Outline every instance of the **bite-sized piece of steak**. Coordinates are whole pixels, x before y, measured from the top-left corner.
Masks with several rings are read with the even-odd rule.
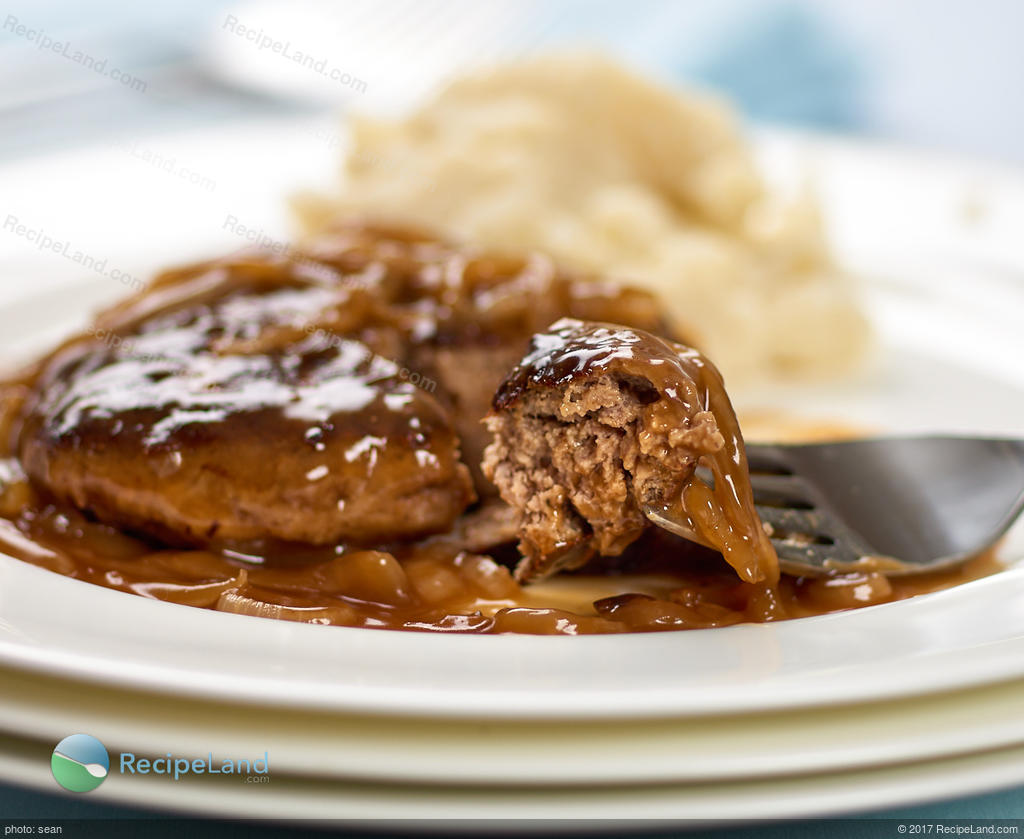
[[[621,553],[648,526],[643,507],[666,510],[689,525],[696,537],[722,551],[744,579],[755,580],[778,576],[773,552],[754,511],[738,427],[716,369],[695,350],[627,327],[562,319],[533,339],[532,350],[500,386],[485,424],[494,437],[484,456],[483,471],[497,486],[503,499],[520,512],[520,548],[524,556],[515,573],[523,583],[584,564],[595,551],[607,556]],[[717,490],[694,476],[699,461],[709,464]]]

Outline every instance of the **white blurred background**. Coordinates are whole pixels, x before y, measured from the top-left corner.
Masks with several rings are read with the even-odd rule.
[[[719,88],[738,102],[751,120],[850,133],[1013,163],[1024,163],[1024,50],[1020,49],[1024,4],[1016,0],[686,0],[491,0],[375,0],[230,3],[184,0],[171,4],[140,4],[119,0],[14,0],[0,14],[0,159],[37,154],[72,144],[100,141],[129,129],[134,134],[197,126],[270,113],[336,108],[393,109],[416,97],[455,67],[558,44],[599,45],[667,79]],[[344,85],[295,65],[234,31],[230,20],[331,63],[350,78]],[[113,70],[144,82],[144,89],[112,79]],[[72,59],[77,51],[95,62],[92,68]],[[40,48],[46,37],[64,46]]]

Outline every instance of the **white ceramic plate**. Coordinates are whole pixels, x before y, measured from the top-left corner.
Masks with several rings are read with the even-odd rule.
[[[107,684],[230,701],[412,716],[508,719],[632,718],[758,711],[911,695],[1024,676],[1024,568],[908,602],[783,624],[683,633],[588,638],[450,637],[303,626],[193,610],[95,588],[0,557],[0,664]],[[1021,433],[1024,428],[1024,340],[1018,332],[1024,309],[1018,230],[1024,227],[1024,185],[1012,175],[938,163],[915,155],[798,138],[769,136],[762,145],[767,163],[780,178],[792,180],[795,158],[812,159],[841,254],[852,268],[866,270],[865,292],[880,333],[881,351],[871,373],[842,384],[747,395],[747,403],[798,405],[806,411],[892,429]],[[215,189],[202,188],[121,148],[85,151],[29,162],[1,174],[7,203],[19,218],[83,250],[143,275],[178,250],[178,257],[243,244],[230,216],[269,236],[282,236],[281,203],[286,186],[326,170],[337,151],[324,141],[324,125],[289,123],[142,141],[146,149],[216,178]],[[26,300],[25,288],[69,281],[84,269],[7,232],[3,238],[2,275],[18,279],[0,313],[1,352],[23,354],[83,320],[83,303],[125,291],[107,275]],[[1010,561],[1024,557],[1019,530],[1007,553]]]
[[[196,725],[194,709],[177,713],[164,702],[159,709],[167,716],[152,721],[142,741],[122,729],[115,713],[128,706],[114,704],[108,720],[95,731],[111,746],[128,748],[138,755],[189,754],[179,748],[183,734],[202,737],[194,754],[240,757],[260,755],[269,747],[270,774],[267,784],[252,785],[230,776],[184,777],[178,781],[156,776],[111,775],[89,800],[241,818],[372,820],[378,828],[388,821],[414,820],[401,828],[438,829],[438,823],[423,820],[460,820],[463,829],[473,829],[480,820],[516,820],[517,833],[531,827],[544,833],[575,828],[572,819],[599,820],[607,830],[609,819],[691,824],[696,820],[730,821],[809,817],[904,805],[1008,787],[1024,781],[1024,747],[1016,745],[945,755],[924,751],[922,761],[857,763],[835,771],[749,773],[678,781],[665,771],[657,783],[630,783],[628,778],[595,785],[569,785],[555,781],[528,785],[503,783],[490,777],[516,749],[514,736],[477,728],[476,734],[491,750],[471,762],[476,776],[460,783],[446,779],[415,783],[402,773],[379,780],[338,772],[337,755],[349,747],[348,727],[335,734],[328,720],[311,719],[307,727],[323,726],[323,738],[304,752],[301,774],[280,770],[278,739],[294,747],[295,726],[282,726],[267,713],[262,720],[240,719],[249,726],[241,738],[219,736],[217,724],[231,717],[226,707],[206,726]],[[954,694],[941,703],[923,702],[919,724],[937,729],[994,711],[1003,720],[1021,704],[1019,684],[1015,696],[996,688],[983,688],[974,697]],[[0,734],[0,778],[47,791],[56,789],[47,766],[54,739],[41,741]],[[671,751],[640,740],[627,745],[619,760],[622,764],[646,761],[662,768],[699,757],[698,750]],[[895,718],[884,725],[886,710],[863,716],[862,740],[875,741],[899,723]],[[556,741],[533,752],[534,764],[561,766],[568,743]],[[829,737],[829,730],[810,731],[794,727],[790,749],[816,748],[809,738]],[[440,768],[451,765],[439,736],[434,759]],[[773,756],[754,747],[750,753],[758,770]],[[556,822],[522,824],[521,819],[560,820]],[[764,730],[774,725],[771,716],[760,722]],[[262,722],[271,733],[254,730]],[[874,724],[884,722],[876,736]],[[107,731],[121,739],[105,738]]]
[[[261,756],[267,751],[274,778],[285,775],[392,784],[420,784],[489,787],[629,785],[663,783],[696,784],[871,768],[1024,745],[1024,680],[907,699],[812,709],[708,717],[603,721],[490,721],[381,717],[297,708],[248,706],[172,696],[157,696],[0,668],[5,729],[51,747],[69,733],[69,727],[98,737],[113,754],[126,750],[142,756]]]

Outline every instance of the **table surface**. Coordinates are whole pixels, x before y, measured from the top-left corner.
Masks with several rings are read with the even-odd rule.
[[[992,820],[1015,820],[1021,823],[1019,830],[1024,832],[1024,786],[995,793],[892,810],[858,814],[845,818],[703,830],[699,833],[721,839],[780,839],[792,837],[850,839],[880,836],[879,819],[893,820],[893,836],[898,822],[922,821],[973,820],[980,824]],[[85,819],[118,820],[161,817],[160,813],[123,807],[114,807],[92,803],[78,794],[48,794],[8,785],[0,785],[0,821],[23,819],[44,819],[58,821]],[[232,825],[221,822],[204,820],[189,825],[190,839],[225,835]],[[298,826],[268,825],[257,827],[247,825],[245,835],[274,839],[296,835]],[[339,828],[334,835],[349,837],[362,836],[358,830]],[[649,836],[642,823],[637,823],[637,830]],[[147,836],[154,836],[152,829],[147,828]],[[575,836],[586,836],[584,831]],[[601,826],[595,825],[595,834]]]

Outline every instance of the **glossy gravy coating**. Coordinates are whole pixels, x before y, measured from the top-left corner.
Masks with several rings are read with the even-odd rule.
[[[713,479],[711,486],[693,473],[667,491],[674,500],[665,507],[665,515],[686,527],[696,541],[719,552],[743,581],[775,583],[779,577],[778,558],[762,526],[754,504],[742,434],[722,378],[716,367],[699,351],[649,333],[612,324],[587,323],[565,318],[533,338],[533,351],[514,369],[495,395],[494,410],[506,411],[530,389],[557,389],[577,380],[593,380],[612,372],[622,381],[635,382],[645,390],[637,434],[640,450],[655,449],[657,461],[666,462],[674,444],[681,445],[687,434],[695,434],[713,450],[698,461],[709,469]]]

